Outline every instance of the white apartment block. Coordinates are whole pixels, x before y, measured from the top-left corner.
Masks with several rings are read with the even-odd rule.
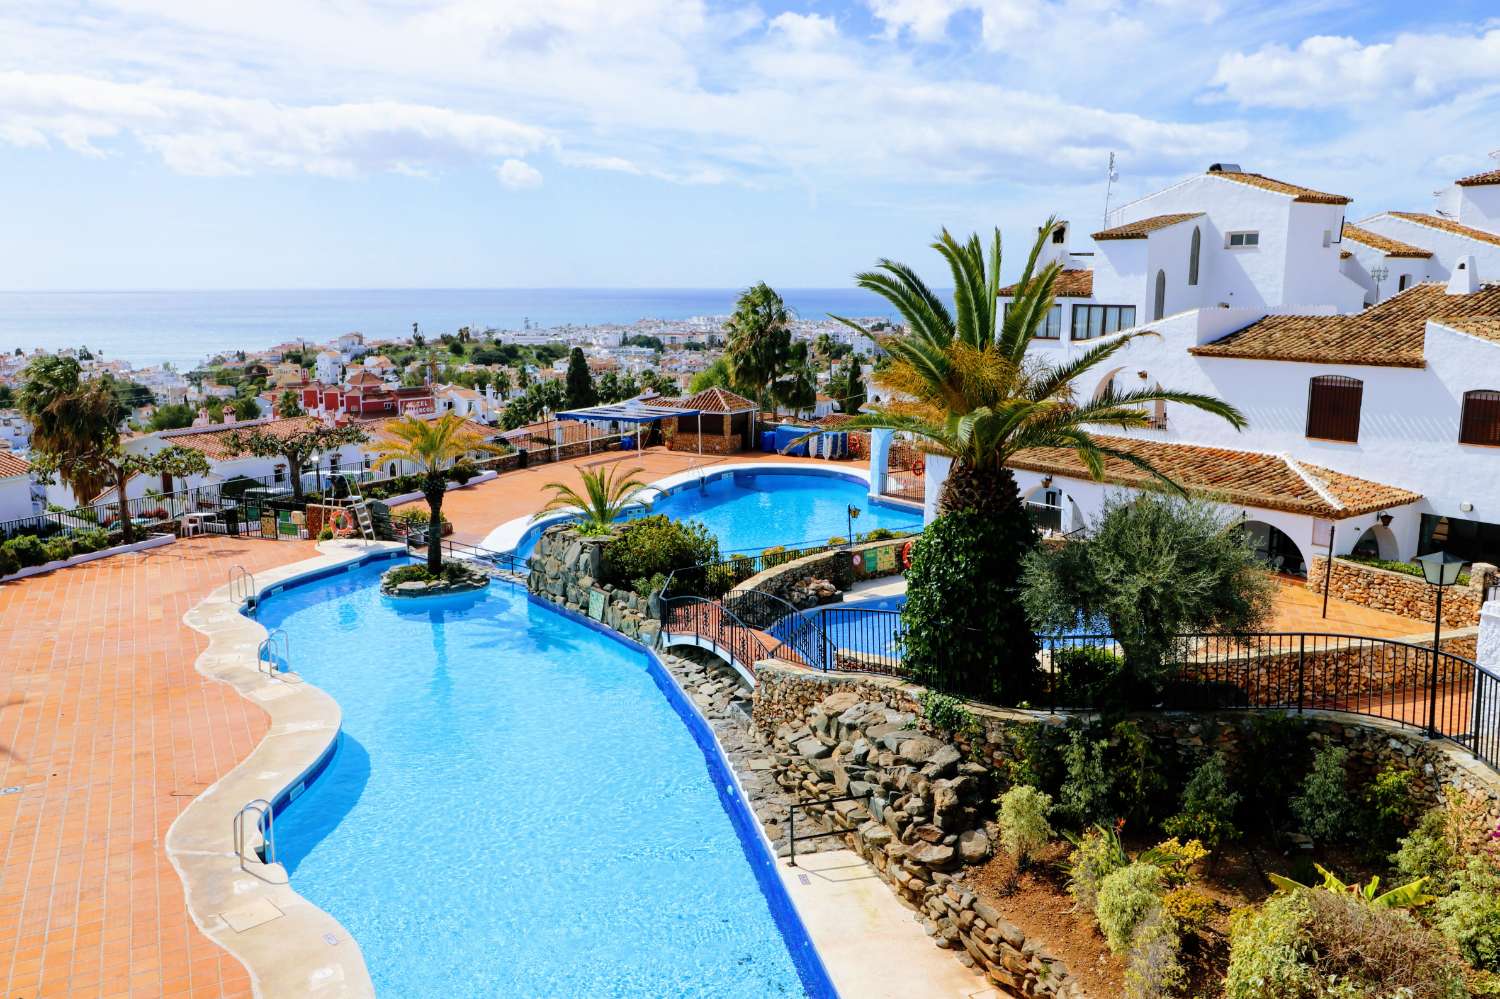
[[[1239,515],[1267,560],[1284,572],[1301,572],[1330,542],[1336,555],[1358,551],[1401,560],[1441,548],[1474,561],[1500,562],[1500,170],[1464,178],[1441,196],[1441,215],[1388,211],[1345,225],[1348,199],[1217,164],[1210,171],[1118,209],[1084,252],[1070,251],[1066,226],[1052,236],[1049,258],[1064,263],[1052,319],[1031,350],[1038,356],[1061,361],[1122,332],[1148,330],[1076,391],[1084,397],[1157,385],[1215,395],[1235,405],[1250,422],[1243,433],[1196,408],[1153,406],[1149,429],[1101,430],[1113,447],[1147,458],[1191,492],[1212,497]],[[1142,485],[1146,478],[1131,465],[1112,459],[1103,482],[1093,480],[1071,450],[1024,453],[1013,464],[1023,495],[1049,527],[1073,531],[1098,513],[1109,491]],[[939,457],[928,462],[927,507],[932,516],[947,463]],[[887,444],[878,436],[871,464],[879,490]]]

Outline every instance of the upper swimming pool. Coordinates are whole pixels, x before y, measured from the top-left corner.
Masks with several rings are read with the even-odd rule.
[[[379,594],[378,577],[392,562],[382,560],[287,588],[263,600],[259,621],[289,635],[292,668],[336,698],[342,710],[342,731],[329,765],[276,818],[278,847],[295,890],[339,919],[359,942],[379,993],[398,997],[478,995],[515,997],[832,996],[833,990],[778,880],[767,851],[703,723],[649,654],[532,600],[519,588],[500,581],[477,593],[404,602]]]
[[[877,528],[915,532],[922,528],[922,511],[870,499],[867,484],[861,479],[834,471],[798,469],[723,470],[670,488],[645,511],[633,511],[633,517],[645,512],[703,523],[718,540],[722,554],[757,553],[770,546],[801,547],[826,543],[831,537],[848,535],[850,505],[861,510],[853,529],[861,535]],[[518,555],[529,556],[546,523],[528,529],[514,550]]]

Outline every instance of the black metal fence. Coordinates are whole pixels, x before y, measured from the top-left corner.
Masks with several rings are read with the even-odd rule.
[[[702,648],[707,641],[708,646],[723,652],[750,672],[759,660],[774,657],[779,646],[777,641],[747,624],[718,601],[689,595],[664,598],[662,602],[662,632],[668,635],[692,638]]]

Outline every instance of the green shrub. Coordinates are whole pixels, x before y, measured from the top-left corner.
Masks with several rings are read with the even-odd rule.
[[[46,561],[61,561],[71,558],[75,553],[75,547],[73,541],[67,537],[61,535],[46,540],[43,544],[43,551]]]
[[[1059,791],[1064,777],[1063,747],[1069,733],[1060,726],[1028,724],[1012,728],[1013,757],[1008,761],[1009,781],[1014,784],[1029,784],[1055,794]]]
[[[1131,863],[1115,831],[1096,824],[1085,831],[1081,837],[1069,836],[1076,846],[1069,859],[1069,879],[1067,890],[1082,907],[1092,913],[1096,909],[1099,889],[1104,880],[1111,874]]]
[[[1184,886],[1170,890],[1163,898],[1163,908],[1175,921],[1183,935],[1201,933],[1209,927],[1218,909],[1218,903],[1211,897],[1192,887]]]
[[[1112,702],[1115,689],[1123,674],[1124,659],[1111,649],[1099,646],[1058,647],[1051,654],[1051,661],[1055,676],[1055,696],[1058,704],[1066,706],[1091,707]]]
[[[1160,904],[1140,920],[1134,931],[1127,955],[1127,968],[1125,978],[1126,996],[1130,999],[1158,999],[1176,994],[1187,981],[1187,974],[1180,960],[1181,938],[1180,929],[1174,918]]]
[[[1173,800],[1168,794],[1165,762],[1152,741],[1135,721],[1126,720],[1116,723],[1111,731],[1109,773],[1115,775],[1111,788],[1117,813],[1139,824],[1150,824]]]
[[[1080,726],[1072,730],[1067,744],[1062,753],[1065,775],[1061,786],[1059,810],[1078,824],[1112,822],[1116,816],[1112,801],[1113,784],[1106,758],[1108,740],[1094,738],[1088,728]]]
[[[635,592],[642,597],[649,597],[652,593],[665,587],[668,578],[665,574],[657,573],[650,577],[645,577],[633,581],[632,586]]]
[[[1001,797],[998,821],[1001,842],[1004,848],[1016,858],[1018,867],[1023,866],[1055,836],[1047,817],[1052,807],[1052,798],[1045,793],[1027,785],[1018,785],[1007,790]]]
[[[632,586],[636,580],[650,578],[658,574],[667,575],[677,570],[719,561],[718,543],[703,524],[693,521],[675,521],[659,513],[629,521],[615,529],[602,554],[601,577],[603,581],[618,586]]]
[[[110,540],[107,532],[101,529],[94,528],[76,532],[72,537],[75,554],[85,554],[102,550],[110,546]]]
[[[1230,788],[1224,756],[1216,752],[1198,766],[1184,788],[1180,810],[1163,823],[1163,831],[1172,836],[1200,840],[1211,849],[1217,848],[1221,843],[1234,840],[1239,834],[1232,821],[1241,796]]]
[[[1191,839],[1184,843],[1174,836],[1141,853],[1137,859],[1152,864],[1161,870],[1168,888],[1176,888],[1188,884],[1190,868],[1210,855],[1199,840]]]
[[[933,691],[925,690],[918,695],[918,700],[923,716],[933,729],[958,734],[975,732],[979,727],[979,723],[975,715],[967,709],[959,699]]]
[[[886,528],[875,528],[864,535],[862,540],[866,542],[870,542],[895,539],[900,536],[897,532]]]
[[[1364,788],[1361,801],[1363,814],[1361,821],[1363,845],[1378,855],[1387,854],[1414,825],[1421,815],[1420,803],[1415,787],[1416,774],[1409,768],[1388,763]]]
[[[1329,996],[1344,999],[1460,999],[1467,995],[1464,969],[1438,934],[1423,927],[1401,909],[1375,906],[1351,894],[1312,889],[1274,894],[1260,909],[1246,909],[1232,918],[1230,962],[1224,988],[1225,999],[1297,999]]]
[[[1402,882],[1423,878],[1427,879],[1427,890],[1442,895],[1455,887],[1455,872],[1458,856],[1445,833],[1443,812],[1436,808],[1424,814],[1416,828],[1399,841],[1399,849],[1389,858],[1398,877]]]
[[[1020,586],[1014,568],[1024,552],[1035,543],[1035,531],[1024,516],[994,516],[967,508],[938,516],[914,544],[905,604],[902,610],[904,664],[913,682],[944,692],[998,704],[1018,704],[1043,689],[1036,663],[1038,641],[1020,602]]]
[[[0,543],[0,577],[4,577],[12,574],[18,571],[21,567],[20,563],[12,551],[4,545]]]
[[[325,527],[318,533],[318,541],[326,541],[334,539],[334,531],[329,527]]]
[[[1346,765],[1349,752],[1345,746],[1329,745],[1318,751],[1311,770],[1305,779],[1300,794],[1292,800],[1291,806],[1303,832],[1319,842],[1335,842],[1345,840],[1356,830],[1356,811],[1348,790]]]
[[[829,538],[826,543],[829,548],[842,546],[848,544],[848,539],[841,536],[834,536]]]
[[[3,543],[2,547],[11,554],[17,563],[19,568],[26,568],[40,565],[47,561],[42,540],[34,535],[19,535]]]
[[[1476,856],[1457,874],[1457,889],[1436,901],[1434,927],[1455,945],[1466,960],[1474,967],[1489,971],[1500,971],[1500,873],[1489,858]]]
[[[1160,912],[1167,882],[1160,868],[1153,864],[1138,860],[1106,876],[1099,887],[1095,910],[1099,926],[1111,950],[1117,954],[1126,954],[1137,929],[1144,919]]]
[[[461,461],[447,471],[447,477],[458,484],[463,485],[479,474],[479,469],[469,461]]]
[[[1337,560],[1353,562],[1420,578],[1425,578],[1423,570],[1420,566],[1412,562],[1404,562],[1381,559],[1377,557],[1362,556],[1351,554],[1337,556]],[[1461,572],[1456,585],[1465,586],[1469,585],[1470,579],[1470,574],[1466,572]]]
[[[1285,828],[1290,818],[1289,804],[1307,767],[1309,755],[1306,724],[1295,716],[1277,712],[1256,712],[1244,727],[1232,783],[1244,795],[1240,805],[1238,826],[1243,829],[1279,830]]]

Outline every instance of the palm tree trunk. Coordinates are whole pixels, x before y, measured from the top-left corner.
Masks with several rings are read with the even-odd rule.
[[[134,531],[129,514],[128,501],[126,492],[127,484],[127,479],[121,466],[115,465],[112,469],[116,487],[119,516],[122,532],[122,543],[129,544],[134,541]]]
[[[990,467],[973,467],[961,461],[954,461],[940,495],[938,513],[943,514],[961,510],[973,510],[990,517],[1012,517],[1025,518],[1026,514],[1014,475],[1010,469],[1001,465]]]
[[[429,473],[424,479],[423,492],[429,507],[429,524],[427,534],[427,569],[434,576],[442,571],[442,527],[441,508],[446,489],[446,482],[440,473]]]

